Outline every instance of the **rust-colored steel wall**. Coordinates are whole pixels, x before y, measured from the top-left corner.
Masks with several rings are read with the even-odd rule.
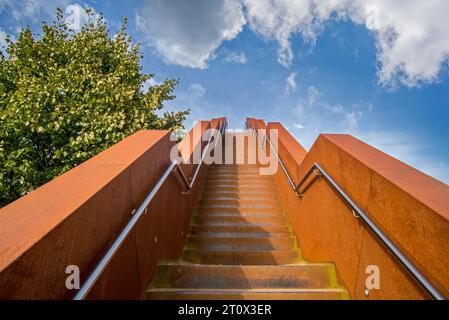
[[[321,135],[308,153],[279,123],[269,123],[266,129],[277,129],[279,138],[279,155],[296,184],[302,178],[315,162],[319,163],[345,191],[375,222],[429,280],[445,295],[449,297],[449,254],[449,187],[349,135]],[[291,223],[298,238],[306,259],[313,261],[334,261],[340,276],[355,299],[418,299],[429,298],[422,289],[379,241],[358,219],[354,218],[351,211],[324,180],[316,180],[302,199],[294,193],[280,167],[275,178]],[[369,297],[365,296],[366,267],[373,264],[380,268],[381,276],[381,290],[370,290]]]
[[[133,209],[137,209],[170,164],[170,152],[175,143],[171,141],[169,131],[141,131],[8,206],[0,210],[0,299],[54,299],[69,298],[76,293],[65,288],[66,276],[65,270],[68,265],[79,265],[83,280],[88,276],[104,253],[132,216]],[[175,173],[170,176],[150,205],[147,215],[143,216],[89,294],[88,299],[133,299],[140,298],[153,273],[155,266],[160,259],[176,258],[181,255],[192,211],[197,199],[206,167],[202,171],[189,196],[180,194],[183,187]],[[197,124],[202,132],[211,125],[222,123],[224,119],[202,121]],[[184,167],[189,178],[196,165],[187,163]],[[199,140],[180,143],[181,150],[188,143],[195,145]]]

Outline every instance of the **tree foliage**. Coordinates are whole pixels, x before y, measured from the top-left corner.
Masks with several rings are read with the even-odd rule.
[[[21,31],[16,41],[7,40],[6,55],[0,54],[0,206],[6,205],[59,175],[67,171],[137,131],[144,129],[165,129],[172,130],[181,128],[188,111],[176,113],[163,111],[164,102],[175,99],[173,93],[178,80],[167,80],[144,91],[143,85],[155,75],[142,73],[140,47],[132,44],[132,40],[126,31],[126,18],[119,33],[111,38],[104,17],[95,18],[91,13],[89,23],[78,32],[69,30],[59,9],[56,20],[50,24],[43,23],[42,35],[35,36],[29,27]]]

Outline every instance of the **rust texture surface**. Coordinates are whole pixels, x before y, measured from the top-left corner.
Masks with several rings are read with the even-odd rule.
[[[279,154],[296,184],[317,161],[345,191],[373,220],[439,291],[449,298],[449,254],[449,187],[417,170],[349,135],[320,135],[308,153],[279,123],[269,123],[266,130],[277,129],[279,140]],[[275,178],[288,215],[297,236],[306,259],[313,261],[335,261],[339,275],[355,299],[422,299],[429,298],[420,286],[412,279],[408,273],[361,221],[353,216],[350,209],[323,179],[317,179],[311,186],[302,199],[294,193],[280,167]],[[370,290],[368,298],[365,294],[366,268],[373,264],[380,268],[380,290]],[[254,125],[260,122],[249,118]]]
[[[132,216],[133,210],[137,209],[170,164],[170,152],[175,143],[170,140],[170,133],[166,131],[141,131],[123,141],[8,206],[0,210],[0,299],[53,299],[70,298],[75,292],[66,290],[66,266],[75,265],[80,268],[82,282],[88,276],[104,253]],[[207,168],[203,167],[197,182],[189,195],[181,195],[182,185],[176,174],[171,174],[148,208],[148,213],[140,219],[137,226],[127,238],[89,295],[89,299],[133,299],[140,298],[153,273],[155,266],[160,259],[175,258],[181,255],[193,207],[196,203],[201,182]],[[225,119],[217,119],[213,121],[200,121],[197,125],[202,133],[207,128],[222,123]],[[189,178],[196,165],[187,164],[183,166]],[[180,145],[204,143],[197,139],[185,139]],[[188,154],[186,147],[182,154]],[[191,131],[187,137],[194,136]]]

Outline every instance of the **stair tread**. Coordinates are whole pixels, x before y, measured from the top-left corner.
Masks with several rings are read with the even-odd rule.
[[[195,263],[212,264],[235,265],[252,265],[256,264],[265,265],[270,265],[289,264],[301,261],[302,260],[302,256],[299,250],[254,250],[249,251],[239,250],[207,250],[185,249],[183,255],[183,259]]]
[[[251,227],[256,228],[277,227],[284,227],[288,228],[288,224],[284,223],[283,224],[277,223],[256,224],[248,222],[242,222],[238,223],[234,222],[230,223],[223,222],[209,223],[197,223],[192,226],[214,227],[219,227],[223,226],[224,227]]]
[[[264,293],[273,293],[278,292],[282,293],[311,292],[339,292],[344,293],[346,289],[338,288],[266,288],[244,289],[228,289],[214,288],[208,289],[202,288],[198,289],[194,288],[152,288],[147,290],[147,292],[156,292],[160,291],[167,292],[177,292],[181,291],[192,292],[207,292],[211,294],[230,293],[243,293],[241,292],[250,293],[255,293],[259,292]]]
[[[286,239],[292,240],[296,240],[293,236],[289,234],[285,234],[285,236],[281,237],[268,237],[264,238],[244,237],[241,236],[237,237],[216,237],[212,238],[216,240],[213,241],[234,241],[238,240],[243,241],[266,241],[270,240],[275,241],[286,241]],[[188,235],[189,240],[208,239],[210,239],[206,237],[194,236]]]
[[[247,292],[244,290],[233,292],[218,292],[213,290],[206,291],[173,291],[169,292],[163,291],[147,292],[146,297],[147,299],[156,300],[225,300],[260,300],[268,301],[277,300],[345,300],[350,299],[346,291],[314,291],[292,292]]]
[[[268,251],[273,250],[296,250],[295,242],[288,238],[276,238],[280,241],[275,241],[265,237],[266,240],[262,241],[258,238],[232,238],[228,239],[218,238],[200,238],[196,239],[189,239],[190,243],[185,247],[192,250],[209,250],[232,251],[239,251],[243,250],[247,251],[252,250],[264,250]]]
[[[278,253],[300,253],[298,249],[294,248],[286,249],[279,249],[257,250],[243,250],[227,249],[221,250],[223,249],[202,249],[190,248],[186,247],[184,251],[192,251],[204,253],[219,253],[246,254],[251,255],[271,253],[275,254]]]
[[[244,210],[247,212],[251,210],[263,210],[261,209],[270,210],[277,209],[279,212],[281,209],[280,207],[266,206],[244,206],[240,205],[224,206],[207,206],[201,205],[197,207],[200,210],[226,210],[239,211]]]
[[[222,226],[200,225],[192,224],[191,227],[191,231],[205,230],[205,229],[209,231],[214,230],[218,232],[224,232],[222,231],[228,232],[232,230],[231,232],[250,232],[263,233],[267,232],[274,233],[290,233],[290,230],[288,226],[274,226],[270,225],[266,226],[238,226]],[[284,230],[280,232],[272,230]]]
[[[195,233],[191,233],[188,235],[197,234],[199,238],[200,237],[207,238],[226,237],[228,238],[237,237],[235,238],[246,237],[264,238],[281,237],[285,237],[290,236],[290,233],[284,232],[286,233],[270,233],[252,232],[246,233],[248,232],[193,232]]]
[[[246,185],[232,185],[227,184],[223,185],[209,185],[205,190],[205,191],[210,192],[228,192],[230,191],[239,193],[242,192],[250,192],[255,194],[262,193],[277,193],[277,191],[273,186],[267,185],[254,185],[250,186]]]
[[[280,217],[287,218],[284,214],[280,212],[276,213],[270,212],[237,212],[223,212],[217,211],[215,212],[206,212],[208,213],[200,212],[196,212],[194,216],[195,217],[223,217],[221,218],[230,217],[240,217],[244,218],[251,217],[258,217],[275,218]]]
[[[271,265],[244,265],[240,266],[234,265],[207,264],[207,265],[202,264],[198,264],[187,262],[183,260],[167,260],[159,262],[158,266],[165,267],[179,267],[190,268],[221,269],[225,268],[230,269],[234,269],[242,271],[247,271],[253,269],[255,270],[266,269],[278,270],[285,269],[297,270],[307,268],[326,268],[334,265],[332,263],[320,262],[311,262],[303,261],[293,264]]]
[[[233,208],[242,209],[261,208],[269,208],[280,209],[280,207],[279,206],[271,205],[248,205],[228,204],[211,204],[209,205],[201,205],[200,208]]]
[[[231,202],[237,204],[241,206],[245,206],[245,204],[257,203],[264,202],[276,204],[278,206],[280,206],[280,202],[278,198],[272,199],[274,198],[264,198],[262,201],[260,197],[253,197],[249,199],[235,198],[223,197],[218,195],[214,195],[213,197],[204,198],[200,200],[200,204],[207,203],[215,202],[220,203],[229,203]]]
[[[269,195],[275,198],[276,199],[269,199],[272,200],[278,200],[278,194],[271,192],[252,192],[254,193],[246,192],[229,192],[217,191],[213,192],[207,191],[209,192],[203,192],[203,197],[206,196],[208,197],[205,199],[215,198],[219,198],[229,200],[227,199],[232,199],[236,198],[237,200],[241,199],[245,199],[249,198],[248,200],[258,200],[261,198],[259,197],[264,197]]]
[[[194,222],[198,224],[211,223],[224,223],[228,224],[233,222],[238,223],[249,223],[254,225],[265,224],[274,224],[272,223],[284,225],[288,224],[287,220],[285,216],[278,215],[278,216],[274,215],[270,216],[247,216],[231,216],[209,215],[194,215]]]
[[[203,192],[203,196],[208,197],[206,198],[216,197],[220,197],[228,199],[230,198],[232,199],[236,198],[237,199],[243,199],[254,198],[258,199],[262,197],[270,196],[273,198],[279,199],[279,195],[273,192],[247,192],[227,191],[218,190],[216,191],[207,191]]]

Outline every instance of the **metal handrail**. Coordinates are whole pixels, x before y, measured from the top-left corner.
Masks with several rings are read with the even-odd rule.
[[[120,234],[107,251],[83,285],[74,297],[73,300],[81,300],[85,299],[109,263],[115,255],[137,223],[140,218],[148,212],[148,207],[152,200],[168,178],[172,172],[178,172],[183,180],[189,188],[189,192],[191,190],[197,177],[206,153],[208,151],[213,135],[212,135],[206,147],[201,160],[194,175],[189,184],[185,175],[177,160],[174,160],[169,166],[153,188]],[[227,128],[227,121],[226,124],[219,127],[220,134]]]
[[[202,154],[201,160],[196,169],[194,174],[192,178],[190,178],[190,183],[189,181],[186,177],[186,176],[182,168],[178,163],[175,168],[180,175],[182,179],[188,190],[188,191],[183,194],[189,194],[197,178],[205,157],[206,156],[210,146],[213,137],[215,139],[215,143],[214,148],[216,147],[219,140],[219,137],[215,137],[212,133],[210,137],[206,146]],[[218,131],[222,136],[223,132],[227,129],[227,121],[226,124],[221,126],[220,127]]]
[[[274,152],[281,167],[286,176],[291,187],[294,189],[296,188],[294,181],[289,174],[278,153],[274,147],[271,141],[268,137],[266,133],[265,134],[265,141],[269,143],[270,147]]]
[[[301,197],[303,197],[305,192],[308,188],[304,189],[302,193],[300,191],[301,189],[312,174],[314,174],[314,177],[312,181],[319,176],[322,176],[331,186],[333,190],[337,192],[342,198],[352,209],[353,216],[362,220],[384,245],[405,268],[411,275],[426,291],[434,300],[445,300],[445,298],[427,279],[387,236],[382,231],[364,211],[357,206],[357,205],[335,181],[318,163],[315,163],[301,180],[297,186],[296,186],[290,182],[293,181],[285,168],[277,152],[265,132],[265,137],[273,149],[287,177],[295,192]],[[254,128],[250,128],[253,130],[258,134]]]
[[[294,181],[291,177],[277,152],[268,136],[264,132],[264,138],[265,142],[269,142],[270,148],[273,150],[280,165],[287,178],[289,183],[293,190],[295,190],[296,186]],[[247,128],[253,130],[255,133],[258,140],[262,147],[263,149],[265,144],[265,143],[262,142],[256,130],[247,125]]]

